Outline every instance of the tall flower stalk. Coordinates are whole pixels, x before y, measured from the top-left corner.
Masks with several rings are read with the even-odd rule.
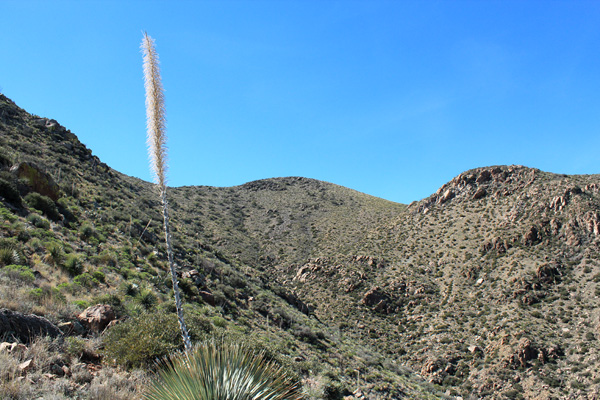
[[[177,314],[185,348],[188,352],[192,347],[188,331],[184,321],[181,300],[173,254],[169,224],[169,211],[166,193],[167,189],[166,182],[167,157],[166,138],[166,127],[164,97],[161,80],[158,56],[154,44],[154,40],[145,32],[141,47],[144,61],[144,74],[146,98],[147,130],[147,141],[149,150],[150,164],[161,201],[164,224],[165,239]]]

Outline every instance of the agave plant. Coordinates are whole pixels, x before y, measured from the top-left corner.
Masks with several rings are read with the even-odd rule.
[[[160,362],[157,377],[143,397],[148,400],[287,400],[304,399],[300,383],[289,375],[284,368],[272,361],[268,361],[262,352],[254,352],[239,344],[224,342],[209,341],[193,347],[191,351],[178,353],[171,357]]]

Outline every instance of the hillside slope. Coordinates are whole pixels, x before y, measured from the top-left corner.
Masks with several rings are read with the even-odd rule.
[[[175,323],[157,199],[151,184],[112,170],[57,121],[28,114],[4,96],[0,96],[0,288],[0,308],[46,317],[69,335],[57,342],[25,343],[32,348],[15,356],[0,353],[0,393],[11,393],[10,398],[31,398],[51,395],[57,398],[97,398],[126,399],[139,397],[155,358],[181,346]],[[277,178],[253,182],[233,188],[193,187],[173,188],[169,191],[176,261],[181,270],[180,283],[184,293],[185,312],[194,341],[219,335],[263,350],[302,378],[308,398],[336,398],[354,393],[371,398],[439,398],[441,391],[406,368],[392,363],[367,343],[357,343],[341,334],[337,326],[319,320],[312,311],[315,307],[297,295],[290,286],[271,274],[274,266],[293,264],[321,254],[350,254],[353,246],[382,223],[402,214],[407,207],[327,183],[303,178]],[[79,326],[77,314],[97,303],[112,305],[121,323],[100,334],[91,330],[73,332],[71,328]],[[38,348],[46,349],[28,375],[30,379],[20,380],[19,366]],[[73,375],[57,375],[53,372],[64,367],[74,370]],[[3,340],[12,340],[11,332],[0,332]]]
[[[267,179],[228,188],[197,186],[170,189],[177,262],[181,269],[187,311],[199,331],[237,336],[267,348],[303,378],[308,393],[314,398],[340,398],[345,395],[369,398],[513,398],[544,399],[597,398],[600,393],[600,365],[598,358],[600,275],[600,175],[576,176],[559,175],[521,166],[494,166],[465,171],[427,198],[406,207],[325,182],[296,177]],[[0,95],[0,165],[0,188],[3,201],[0,249],[16,249],[21,263],[36,274],[35,280],[16,285],[0,279],[0,307],[44,315],[56,323],[68,321],[85,306],[113,295],[122,303],[122,316],[133,322],[140,313],[170,310],[170,298],[161,237],[161,218],[152,185],[110,169],[58,122],[31,116]],[[56,241],[82,260],[82,270],[75,276],[48,257]],[[26,199],[32,191],[52,197],[58,213],[54,218],[36,211]],[[25,179],[26,173],[14,169],[26,161],[51,178]],[[57,290],[64,300],[37,299],[31,290]],[[80,288],[81,275],[105,274],[105,280]],[[110,345],[110,334],[99,337]],[[105,356],[104,369],[111,368]]]

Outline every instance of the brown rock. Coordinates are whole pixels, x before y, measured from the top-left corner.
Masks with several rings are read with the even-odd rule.
[[[495,250],[498,254],[502,254],[506,252],[511,246],[509,242],[499,237],[497,237],[485,242],[482,246],[482,250],[485,252],[492,251],[490,250]]]
[[[539,266],[536,271],[536,275],[540,282],[545,283],[556,283],[560,281],[561,273],[559,267],[561,266],[557,263],[553,263],[551,264],[547,263]]]
[[[59,187],[50,175],[32,163],[22,162],[14,166],[10,171],[19,178],[25,180],[32,190],[40,194],[48,197],[55,201],[60,197],[60,189]]]
[[[206,303],[213,306],[215,305],[215,300],[213,294],[207,291],[199,291],[199,294],[205,303]]]
[[[442,204],[450,200],[455,197],[455,192],[450,189],[449,189],[444,192],[444,194],[438,199],[438,203],[441,204]]]
[[[365,293],[361,301],[365,305],[371,307],[376,307],[378,311],[382,311],[386,306],[389,299],[388,295],[383,292],[379,287],[374,287]]]
[[[530,340],[526,338],[521,339],[515,352],[512,357],[512,363],[513,367],[517,367],[526,368],[528,361],[538,358],[538,350],[535,348]]]
[[[475,193],[472,198],[473,200],[477,200],[482,198],[486,196],[487,194],[486,188],[480,187]]]
[[[489,181],[490,179],[491,181],[492,176],[491,172],[488,170],[483,170],[480,174],[478,178],[476,180],[477,183],[484,183]]]
[[[534,245],[540,242],[541,238],[539,233],[536,227],[532,226],[529,230],[523,237],[523,243],[526,245]]]
[[[594,211],[589,211],[589,212],[585,214],[584,218],[585,224],[587,231],[595,235],[600,235],[600,218],[598,212]]]
[[[557,196],[552,199],[552,200],[549,206],[550,208],[556,212],[557,212],[563,209],[567,204],[567,199],[563,196]]]
[[[89,307],[76,317],[87,329],[93,332],[98,333],[102,332],[110,322],[117,318],[113,309],[110,305],[98,304],[97,305]]]

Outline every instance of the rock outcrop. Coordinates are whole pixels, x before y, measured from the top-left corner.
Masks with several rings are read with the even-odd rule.
[[[88,308],[78,315],[77,318],[86,328],[95,333],[100,333],[107,327],[110,322],[116,319],[116,315],[113,309],[110,305],[98,304]]]
[[[12,338],[24,343],[29,343],[35,338],[39,336],[44,336],[57,337],[63,335],[58,327],[45,318],[34,315],[26,315],[6,309],[0,309],[0,337]]]
[[[11,172],[19,178],[25,181],[30,188],[32,190],[40,194],[48,197],[55,201],[60,197],[60,188],[49,174],[34,164],[26,162],[21,162],[11,168]]]

